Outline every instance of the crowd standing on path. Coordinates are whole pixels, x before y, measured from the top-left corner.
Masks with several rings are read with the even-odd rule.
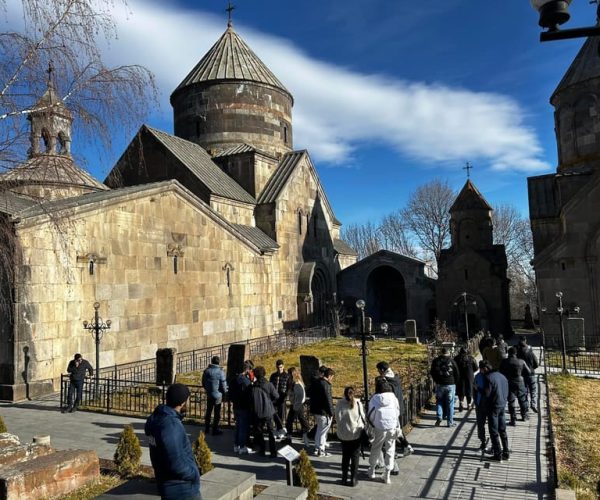
[[[402,430],[403,395],[402,381],[385,360],[377,364],[378,375],[375,379],[375,393],[364,407],[352,386],[344,388],[344,396],[334,407],[332,395],[333,369],[322,365],[306,390],[298,369],[292,366],[286,371],[282,360],[276,361],[276,371],[267,379],[265,368],[245,360],[241,373],[234,377],[229,388],[219,358],[215,356],[201,378],[207,397],[205,431],[217,436],[222,433],[219,427],[222,400],[227,396],[232,404],[235,418],[234,453],[244,455],[255,452],[262,456],[277,457],[277,440],[286,439],[291,442],[294,424],[298,420],[304,447],[309,448],[311,434],[314,439],[313,454],[318,457],[329,457],[327,437],[334,418],[337,425],[336,432],[341,444],[341,484],[355,487],[359,481],[359,467],[365,448],[370,448],[366,477],[389,484],[393,474],[399,472],[397,457],[410,455],[413,451]],[[538,360],[524,337],[513,347],[508,347],[503,339],[485,336],[479,344],[484,359],[478,363],[465,348],[461,348],[455,358],[446,347],[431,363],[430,374],[435,383],[437,427],[445,420],[449,428],[453,427],[456,402],[459,410],[475,408],[477,436],[481,444],[480,449],[490,454],[492,460],[500,462],[510,459],[506,418],[507,404],[511,425],[516,425],[516,402],[518,402],[522,419],[526,420],[530,401],[532,411],[537,411],[535,370],[538,366]],[[148,419],[144,430],[149,437],[151,459],[157,478],[157,486],[162,498],[181,498],[200,499],[200,480],[189,442],[181,423],[189,400],[189,389],[181,384],[174,384],[167,390],[166,405],[159,405]],[[306,413],[306,401],[317,425],[311,430]],[[486,423],[492,448],[487,450]],[[85,367],[79,357],[70,362]]]

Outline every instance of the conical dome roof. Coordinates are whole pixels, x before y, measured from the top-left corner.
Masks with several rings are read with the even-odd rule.
[[[450,212],[468,210],[484,210],[489,211],[493,210],[469,178],[465,184],[450,209]]]
[[[552,95],[550,100],[552,103],[556,95],[574,85],[593,79],[600,78],[600,67],[599,46],[600,42],[597,37],[591,37],[586,40]]]
[[[278,88],[291,96],[289,92],[277,78],[248,46],[234,30],[230,24],[225,32],[206,54],[177,87],[173,93],[187,86],[203,82],[227,80],[251,81],[268,85]]]

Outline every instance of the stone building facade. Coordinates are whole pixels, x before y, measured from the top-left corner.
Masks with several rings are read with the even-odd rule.
[[[452,328],[466,334],[467,326],[471,335],[480,330],[489,331],[495,335],[502,334],[506,336],[512,333],[510,319],[509,280],[507,276],[507,261],[504,245],[493,245],[492,208],[469,179],[457,197],[450,210],[451,247],[442,251],[438,261],[438,277],[436,289],[437,316]]]
[[[555,129],[558,153],[558,165],[555,173],[528,178],[529,208],[535,255],[533,262],[535,268],[540,307],[546,309],[547,314],[540,314],[548,345],[560,346],[560,327],[557,312],[558,300],[555,294],[562,291],[565,314],[571,317],[581,315],[585,322],[585,343],[588,348],[600,345],[600,92],[600,62],[597,39],[589,38],[585,42],[549,100],[555,109]],[[580,323],[565,321],[565,328]]]
[[[341,224],[335,217],[308,152],[293,150],[291,110],[294,98],[230,27],[172,94],[176,136],[143,125],[102,184],[76,165],[70,155],[70,116],[50,86],[38,116],[32,113],[32,148],[28,162],[0,176],[0,221],[15,237],[1,243],[3,252],[11,255],[10,268],[2,268],[3,321],[0,326],[0,399],[17,399],[57,389],[57,381],[75,352],[94,359],[93,338],[82,327],[82,321],[92,317],[94,301],[100,303],[100,315],[113,324],[102,340],[101,367],[152,358],[157,348],[170,347],[183,351],[271,334],[276,330],[326,323],[328,303],[336,291],[336,273],[356,260],[356,253],[338,238]]]

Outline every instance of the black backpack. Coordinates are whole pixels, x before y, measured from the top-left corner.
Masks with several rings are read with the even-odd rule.
[[[439,360],[438,365],[438,373],[440,377],[447,377],[454,376],[452,364],[449,356],[445,356]]]
[[[261,388],[260,386],[256,384],[252,386],[251,395],[251,408],[253,412],[256,417],[261,418],[271,418],[275,412],[273,404],[268,395],[266,391]]]

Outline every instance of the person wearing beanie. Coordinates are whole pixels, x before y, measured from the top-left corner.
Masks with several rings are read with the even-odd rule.
[[[186,385],[177,383],[170,386],[166,394],[166,404],[158,405],[145,424],[145,433],[148,439],[151,461],[155,474],[158,492],[163,500],[201,500],[200,485],[200,474],[193,455],[191,444],[187,436],[182,420],[187,408],[190,392]]]
[[[202,385],[206,392],[207,404],[205,419],[205,434],[208,434],[211,426],[211,414],[214,411],[212,426],[212,435],[221,435],[222,431],[219,429],[219,425],[221,414],[221,406],[224,395],[228,392],[228,387],[224,371],[220,366],[220,358],[214,355],[211,360],[211,364],[204,370],[202,378]]]

